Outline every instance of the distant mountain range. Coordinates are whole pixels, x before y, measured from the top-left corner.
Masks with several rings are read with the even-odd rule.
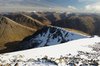
[[[77,30],[82,31],[91,35],[99,35],[100,37],[100,31],[97,29],[99,29],[100,21],[99,23],[100,19],[100,15],[98,14],[87,14],[83,13],[85,14],[77,13],[70,13],[72,14],[63,13],[49,12],[33,12],[29,13],[24,12],[20,13],[14,13],[2,14],[5,16],[17,22],[21,23],[27,21],[27,19],[30,19],[34,21],[35,20],[37,20],[38,23],[40,24],[40,23],[44,25],[51,25],[60,27],[73,29]],[[29,26],[34,27],[32,25]],[[26,23],[27,25],[27,22]]]
[[[13,51],[27,49],[31,48],[42,47],[46,46],[59,44],[73,40],[75,40],[81,38],[85,38],[89,36],[97,35],[100,36],[100,32],[99,28],[100,22],[100,15],[98,14],[87,14],[73,13],[69,14],[65,13],[47,12],[30,12],[32,13],[24,12],[20,12],[18,13],[4,13],[0,15],[0,53],[8,52]],[[70,31],[67,30],[70,29]]]

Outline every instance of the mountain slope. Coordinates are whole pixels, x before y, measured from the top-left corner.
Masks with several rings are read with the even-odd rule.
[[[66,42],[73,40],[74,40],[87,37],[88,36],[85,36],[74,33],[68,31],[63,29],[63,28],[58,27],[54,27],[48,26],[49,27],[46,26],[44,27],[36,32],[36,33],[31,36],[27,37],[20,43],[21,47],[19,48],[23,49],[27,49],[37,47],[42,47],[52,45],[54,45]]]
[[[31,28],[38,29],[42,27],[43,25],[41,22],[35,19],[30,17],[30,16],[20,13],[14,13],[10,14],[5,14],[3,15],[13,20],[18,23]]]
[[[9,63],[13,66],[13,64],[19,63],[17,64],[22,64],[22,66],[25,64],[31,64],[35,66],[35,64],[41,65],[42,64],[46,63],[47,59],[46,61],[46,58],[43,59],[44,56],[46,56],[55,62],[59,64],[63,64],[61,63],[65,62],[65,65],[62,66],[65,66],[67,65],[68,62],[68,64],[72,62],[71,61],[73,62],[71,63],[77,63],[75,62],[72,61],[74,58],[74,61],[82,62],[81,64],[83,63],[84,64],[90,64],[88,63],[92,64],[89,62],[92,62],[92,60],[98,60],[99,65],[100,64],[100,60],[99,60],[100,58],[100,51],[98,52],[94,50],[93,51],[93,47],[97,48],[96,45],[99,45],[100,41],[100,37],[93,37],[91,38],[86,38],[72,41],[58,45],[46,47],[39,48],[33,49],[22,51],[15,52],[3,54],[0,55],[1,60],[0,63],[3,64]],[[16,61],[20,61],[18,62],[14,62],[16,63],[12,62],[15,60]],[[42,59],[40,62],[39,59]],[[37,63],[41,62],[40,63],[40,64]],[[95,55],[98,54],[99,54],[99,55]],[[57,61],[62,61],[60,62]],[[85,61],[83,62],[81,61]],[[43,66],[45,66],[44,64]],[[50,66],[52,66],[51,64]],[[56,64],[55,66],[57,66]],[[35,60],[36,59],[38,60]],[[3,61],[5,62],[2,62]]]
[[[60,13],[52,12],[51,12],[47,12],[43,14],[40,15],[44,15],[51,23],[51,25],[55,26],[53,25],[57,24],[58,21],[63,19],[61,18]]]
[[[3,47],[5,43],[16,41],[20,41],[27,36],[28,36],[34,33],[36,30],[22,25],[17,23],[6,17],[2,16],[0,16],[0,49],[2,45]]]
[[[43,14],[45,13],[42,12],[34,12],[26,14],[32,17],[32,18],[37,20],[44,24],[45,25],[50,25],[51,23]]]
[[[57,22],[56,26],[68,28],[79,30],[87,33],[92,35],[95,29],[94,22],[95,22],[93,18],[88,16],[68,16],[65,20]]]

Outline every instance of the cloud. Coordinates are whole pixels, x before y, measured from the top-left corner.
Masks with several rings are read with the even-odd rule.
[[[49,9],[47,8],[53,8],[48,10],[53,10],[51,11],[55,10],[54,11],[62,9],[64,9],[64,7],[60,6],[56,3],[53,2],[53,0],[0,0],[0,11],[24,11],[25,9],[25,11],[29,10],[30,11],[37,10],[41,11],[45,10],[45,11]]]
[[[100,0],[78,0],[79,2],[83,2],[88,3],[100,2]]]
[[[78,10],[76,7],[70,5],[68,6],[67,6],[66,10],[72,12],[74,12]]]
[[[78,2],[83,3],[84,3],[83,8],[82,6],[79,10],[82,12],[95,13],[100,13],[100,0],[78,0]]]
[[[47,11],[45,10],[50,11],[61,11],[76,12],[100,12],[100,0],[77,0],[76,2],[79,4],[79,6],[76,6],[76,3],[75,4],[73,3],[74,4],[67,3],[67,1],[69,2],[68,0],[67,0],[66,1],[66,4],[69,4],[63,7],[60,3],[60,2],[63,3],[65,2],[65,0],[57,0],[59,1],[55,0],[0,0],[0,11],[29,11],[27,10],[31,11],[35,10],[40,11],[44,11],[42,10]],[[75,1],[73,1],[71,0],[70,3],[71,1],[74,2],[75,2]],[[81,4],[82,2],[82,6]]]
[[[49,0],[0,0],[0,5],[5,6],[11,6],[11,5],[15,6],[19,5],[17,6],[21,5],[24,6],[22,5],[27,6],[34,6],[32,7],[37,6],[50,7],[53,6],[60,6],[54,3],[52,2],[54,1],[50,0],[50,3]]]
[[[70,4],[67,8],[72,10],[76,10],[77,8],[73,6],[70,6]]]
[[[89,12],[100,12],[100,2],[97,3],[89,4],[85,6],[85,10]]]

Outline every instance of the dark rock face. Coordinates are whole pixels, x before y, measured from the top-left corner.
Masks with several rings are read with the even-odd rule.
[[[67,31],[62,28],[56,27],[48,27],[46,26],[44,27],[36,32],[36,33],[31,36],[27,37],[20,43],[21,47],[19,48],[24,49],[26,49],[38,47],[42,47],[47,46],[54,45],[66,42],[73,40],[77,40],[76,39],[87,37],[85,36],[84,36],[77,34],[72,33]]]

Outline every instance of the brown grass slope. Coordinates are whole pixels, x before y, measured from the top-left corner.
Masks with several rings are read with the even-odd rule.
[[[44,24],[37,20],[29,16],[22,13],[14,13],[10,14],[7,14],[3,15],[11,19],[16,22],[28,27],[32,28],[37,29],[41,28]]]
[[[63,28],[66,29],[66,30],[80,35],[89,36],[91,35],[82,31],[77,30],[68,28]]]
[[[5,43],[16,41],[20,41],[27,36],[28,36],[34,33],[36,30],[22,25],[17,23],[10,19],[6,17],[0,16],[0,50],[2,46],[4,46]]]

